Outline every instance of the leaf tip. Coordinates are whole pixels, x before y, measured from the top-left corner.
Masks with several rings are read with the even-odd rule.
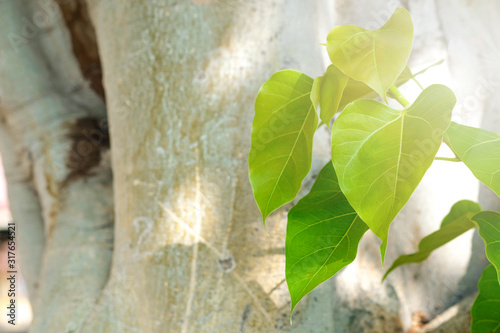
[[[384,268],[385,262],[385,257],[387,246],[387,239],[384,239],[380,247],[381,258],[382,268]]]
[[[290,315],[290,324],[292,327],[293,317],[293,312],[295,307],[298,303],[300,300],[301,299],[297,300],[294,300],[292,296],[291,302]]]
[[[261,209],[262,222],[265,227],[266,225],[266,220],[269,215],[270,214],[266,212],[262,210]]]

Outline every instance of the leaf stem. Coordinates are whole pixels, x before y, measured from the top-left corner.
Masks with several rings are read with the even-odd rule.
[[[391,95],[390,97],[395,99],[404,107],[408,106],[410,103],[408,102],[394,84],[389,89],[389,93],[390,91]]]
[[[454,162],[461,162],[461,159],[457,157],[453,158],[443,157],[435,157],[434,160],[438,160]]]
[[[415,76],[412,76],[412,80],[417,84],[422,91],[425,89],[423,87],[416,78]]]
[[[437,63],[432,64],[425,68],[414,74],[413,73],[413,77],[417,76],[424,73],[426,71],[431,68],[441,64],[443,63],[445,59],[442,59],[436,62]]]

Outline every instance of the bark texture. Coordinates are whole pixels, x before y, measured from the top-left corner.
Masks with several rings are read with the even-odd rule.
[[[170,332],[269,332],[274,331],[331,332],[333,309],[328,286],[300,306],[292,329],[289,322],[289,303],[283,272],[284,210],[269,220],[266,233],[253,200],[248,180],[246,163],[254,99],[259,87],[275,70],[288,67],[301,69],[312,74],[320,74],[323,68],[318,41],[309,36],[316,36],[314,18],[320,15],[321,6],[292,1],[214,1],[210,3],[166,1],[145,3],[117,1],[89,1],[89,8],[96,30],[105,74],[104,79],[110,120],[116,213],[115,247],[111,277],[106,290],[112,296],[103,300],[94,320],[88,320],[85,331]],[[299,19],[303,14],[307,23],[288,31],[288,23]]]

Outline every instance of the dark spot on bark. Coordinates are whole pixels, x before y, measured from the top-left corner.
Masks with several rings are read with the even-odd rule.
[[[220,270],[226,273],[228,273],[232,271],[235,268],[236,264],[233,257],[231,256],[232,257],[223,258],[219,258],[218,261],[219,266]]]
[[[412,314],[412,318],[410,330],[407,332],[419,332],[429,321],[426,317],[425,313],[421,311],[417,311]]]
[[[107,123],[105,119],[101,120],[90,117],[78,118],[75,123],[71,125],[68,136],[72,143],[71,147],[66,157],[66,167],[70,170],[62,185],[64,187],[68,181],[88,175],[90,170],[101,162],[101,154],[103,150],[110,149],[109,136]]]
[[[246,325],[247,322],[251,315],[252,309],[252,308],[251,304],[247,304],[244,309],[240,326],[240,333],[244,333]]]
[[[102,73],[97,42],[94,28],[89,16],[86,0],[77,0],[75,1],[66,1],[59,3],[60,10],[70,34],[73,52],[79,64],[82,74],[90,83],[92,89],[101,97],[105,100],[105,95],[102,83]]]

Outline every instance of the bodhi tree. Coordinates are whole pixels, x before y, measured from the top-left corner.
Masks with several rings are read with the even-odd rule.
[[[438,278],[433,285],[418,277],[410,282],[402,276],[415,273],[413,266],[397,268],[382,285],[380,267],[362,264],[375,261],[377,241],[366,232],[355,263],[295,306],[293,326],[289,316],[291,301],[285,280],[285,239],[287,206],[268,216],[265,229],[249,185],[247,164],[255,98],[261,85],[277,70],[291,68],[320,77],[331,60],[325,59],[324,37],[334,25],[376,23],[370,30],[380,27],[400,3],[381,1],[267,1],[211,0],[162,1],[74,0],[0,1],[0,147],[6,171],[11,210],[17,225],[17,238],[21,269],[26,280],[34,314],[31,332],[368,332],[375,331],[398,332],[411,326],[411,313],[421,309],[430,319],[461,299],[454,296],[459,289],[467,296],[478,280],[462,291],[458,282],[478,271],[459,264],[453,272],[432,268]],[[464,3],[452,2],[429,7],[430,0],[406,4],[416,21],[425,18],[427,24],[416,24],[414,48],[422,60],[430,44],[442,51],[441,41],[463,25]],[[331,177],[333,168],[320,171],[330,158],[329,130],[324,126],[315,132],[316,147],[312,159],[312,173],[304,179],[303,197],[316,179]],[[484,20],[485,13],[497,13],[496,4],[473,5],[485,11],[473,19],[478,24],[493,24],[499,20]],[[272,124],[274,130],[287,127],[295,118],[285,116]],[[309,106],[308,86],[313,80],[305,80],[299,88],[307,95],[299,101]],[[387,262],[404,252],[392,247],[389,235]],[[423,302],[439,288],[444,295],[431,303]],[[421,238],[437,225],[429,224],[414,233]],[[426,290],[401,288],[402,284],[423,285]],[[316,185],[305,201],[320,190]],[[438,31],[442,35],[429,37],[429,31]],[[418,25],[432,30],[418,32]],[[357,83],[347,80],[345,89]],[[304,200],[289,213],[297,212]],[[461,242],[453,250],[465,248]],[[406,243],[413,238],[400,237]],[[330,84],[327,80],[316,89]],[[308,112],[313,123],[315,114]],[[319,98],[318,104],[329,103]]]

